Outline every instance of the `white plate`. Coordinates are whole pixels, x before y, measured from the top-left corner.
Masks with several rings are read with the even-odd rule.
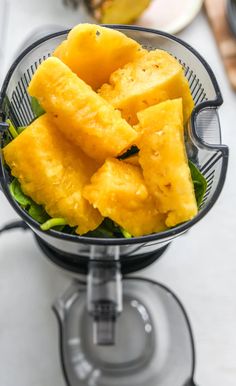
[[[148,8],[142,15],[136,24],[139,25],[151,28],[154,28],[163,31],[174,34],[178,32],[188,25],[200,11],[203,1],[204,0],[152,0],[151,4]]]

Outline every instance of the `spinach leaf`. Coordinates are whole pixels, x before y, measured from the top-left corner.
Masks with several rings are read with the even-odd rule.
[[[121,232],[124,237],[127,238],[132,238],[132,236],[128,231],[121,227],[120,228]]]
[[[18,134],[20,134],[28,127],[26,126],[19,126],[17,130]]]
[[[45,112],[45,111],[40,104],[37,99],[38,98],[32,97],[31,98],[31,107],[34,114],[36,118],[37,118],[44,114]]]
[[[65,219],[63,218],[53,218],[49,219],[40,226],[40,228],[44,231],[46,231],[54,227],[63,226],[67,225],[67,223]]]
[[[105,238],[111,238],[115,237],[113,233],[108,230],[101,225],[99,227],[92,231],[87,232],[84,236],[88,237]]]
[[[39,205],[35,203],[35,202],[31,200],[31,204],[29,209],[28,212],[31,217],[40,223],[44,223],[46,221],[50,218],[48,214],[46,212],[42,205]]]
[[[73,227],[68,225],[67,223],[67,225],[63,225],[55,226],[55,228],[54,229],[58,231],[62,231],[63,229],[63,233],[67,234],[71,234],[75,235],[76,233],[76,231],[78,227],[76,226]]]
[[[117,237],[116,232],[120,229],[116,225],[111,219],[107,218],[105,218],[101,224],[95,230],[87,232],[85,236],[89,237],[108,238],[112,238]]]
[[[117,158],[120,160],[122,160],[127,158],[133,155],[138,153],[139,151],[138,147],[136,146],[131,146],[131,148],[126,151],[126,152]]]
[[[195,195],[198,207],[199,207],[202,202],[203,198],[207,188],[207,182],[204,176],[203,175],[193,162],[189,160],[189,166],[193,183],[194,187]]]
[[[18,135],[18,133],[16,129],[10,119],[7,119],[6,122],[9,126],[8,125],[8,129],[10,133],[14,140]]]
[[[131,238],[133,236],[132,235],[109,218],[105,218],[100,226],[94,230],[87,233],[83,236],[91,237],[106,238],[123,238],[123,237],[127,238]]]
[[[108,231],[113,234],[113,236],[114,238],[117,233],[120,233],[120,231],[119,227],[114,221],[109,218],[105,218],[102,223],[101,226]]]
[[[22,192],[21,187],[19,181],[15,178],[14,178],[9,187],[11,194],[16,201],[24,208],[30,207],[32,200]]]
[[[42,223],[46,221],[49,217],[45,210],[42,206],[37,204],[29,197],[24,194],[21,188],[21,186],[19,182],[16,178],[14,178],[9,187],[11,195],[12,195],[15,200],[19,203],[22,208],[26,210],[31,217],[40,223]]]
[[[27,126],[19,126],[17,129],[9,118],[8,120],[7,118],[6,122],[8,125],[8,130],[11,135],[13,138],[14,139],[22,132],[26,129]]]

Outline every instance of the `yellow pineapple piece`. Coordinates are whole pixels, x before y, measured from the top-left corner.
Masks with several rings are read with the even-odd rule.
[[[144,182],[143,176],[140,167],[125,163],[126,162],[111,158],[106,160],[104,164],[93,176],[90,184],[85,187],[83,193],[84,197],[96,208],[98,208],[102,215],[110,218],[134,236],[139,236],[156,232],[163,231],[166,227],[164,222],[165,216],[160,214],[157,210],[153,199],[149,194]]]
[[[133,155],[124,159],[123,161],[129,164],[137,166],[140,166],[139,162],[139,158],[138,155],[134,154],[136,155]]]
[[[63,61],[63,58],[66,52],[67,48],[67,40],[63,40],[65,41],[62,41],[60,45],[56,48],[53,54],[53,56],[57,57],[58,58]]]
[[[34,75],[29,86],[29,94],[36,97],[43,108],[50,114],[52,121],[63,134],[71,141],[75,144],[81,147],[84,152],[91,157],[98,160],[104,160],[110,156],[117,156],[130,146],[137,136],[136,132],[121,116],[120,112],[115,110],[112,106],[95,92],[82,80],[77,76],[63,63],[57,58],[49,58],[41,64]]]
[[[148,6],[152,0],[140,0],[136,1],[132,0],[85,0],[85,4],[87,5],[89,10],[92,14],[94,18],[98,20],[102,24],[128,24],[136,20],[144,11]]]
[[[179,110],[179,119],[177,116],[177,107],[181,108],[181,104],[176,100],[160,103],[162,104],[150,107],[145,110],[138,113],[138,117],[140,121],[140,125],[143,129],[143,134],[139,142],[140,151],[139,154],[139,161],[143,171],[145,182],[150,192],[156,200],[156,204],[159,211],[167,215],[166,224],[169,228],[178,224],[191,219],[196,215],[198,210],[192,181],[185,149],[183,130],[181,119],[182,112]]]
[[[182,98],[177,98],[179,99],[168,100],[152,106],[136,114],[140,123],[134,126],[138,133],[138,137],[135,144],[139,147],[144,135],[153,131],[157,131],[161,129],[165,125],[177,125],[183,133],[183,117]]]
[[[71,226],[78,226],[77,233],[82,234],[95,229],[102,221],[102,217],[98,210],[94,209],[82,195],[82,190],[85,185],[89,183],[91,177],[98,168],[97,163],[84,154],[79,148],[75,147],[65,139],[52,123],[48,115],[44,114],[36,120],[18,136],[3,149],[4,156],[7,163],[11,169],[12,175],[18,178],[24,193],[29,196],[37,203],[43,205],[47,213],[53,217],[61,217],[66,219],[67,223]]]
[[[157,131],[161,129],[165,125],[177,125],[183,133],[183,106],[181,97],[177,99],[167,100],[156,105],[154,105],[137,113],[137,118],[138,116],[139,123],[135,128],[141,133],[139,134],[144,135],[151,131]]]
[[[125,64],[133,60],[141,48],[139,44],[122,33],[113,29],[99,26],[94,24],[80,24],[76,26],[69,32],[67,40],[62,42],[62,44],[55,50],[54,55],[61,59],[75,73],[95,90],[97,90],[103,83],[108,82],[111,73]]]
[[[188,120],[191,114],[194,104],[189,87],[188,82],[184,75],[182,67],[177,60],[165,51],[157,49],[149,52],[143,50],[141,54],[133,61],[125,65],[124,67],[117,70],[110,76],[109,84],[104,84],[99,91],[100,95],[115,107],[121,111],[123,117],[131,124],[137,124],[137,112],[168,99],[173,99],[182,97],[183,101],[183,105],[184,123]]]

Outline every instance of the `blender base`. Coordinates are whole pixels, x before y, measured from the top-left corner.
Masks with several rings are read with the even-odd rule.
[[[71,286],[55,303],[53,308],[58,318],[60,330],[60,347],[62,368],[68,386],[188,386],[195,386],[193,379],[195,360],[194,344],[190,324],[184,308],[176,296],[166,287],[151,280],[141,278],[124,276],[122,285],[123,289],[123,309],[116,321],[115,345],[105,346],[95,344],[93,338],[93,330],[95,326],[93,319],[87,312],[87,287],[85,283],[77,280],[73,282]],[[87,275],[89,259],[84,256],[62,253],[35,236],[38,244],[43,253],[55,264],[61,268],[74,274]],[[160,249],[153,252],[130,257],[126,260],[125,256],[120,258],[121,271],[123,275],[145,268],[160,258],[167,248],[168,244]]]
[[[86,285],[76,282],[54,303],[54,310],[58,317],[60,328],[60,344],[62,365],[68,386],[178,386],[194,386],[193,378],[195,362],[194,345],[190,324],[186,313],[182,305],[175,295],[166,287],[153,281],[140,278],[124,278],[123,283],[123,311],[116,322],[116,343],[112,346],[98,346],[93,343],[92,333],[93,325],[92,319],[86,311]]]
[[[80,255],[76,256],[72,254],[62,252],[50,246],[44,241],[35,234],[35,238],[40,248],[43,252],[52,262],[58,266],[63,269],[71,272],[77,274],[87,275],[88,271],[88,258]],[[161,257],[166,250],[170,244],[170,243],[150,253],[145,253],[134,256],[130,256],[127,260],[125,256],[120,258],[121,272],[122,274],[126,274],[138,271],[143,269],[153,263]]]

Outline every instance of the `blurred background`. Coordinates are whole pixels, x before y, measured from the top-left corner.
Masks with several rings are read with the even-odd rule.
[[[213,70],[219,83],[225,101],[219,111],[223,136],[222,142],[228,145],[231,151],[228,176],[224,190],[212,212],[192,229],[190,233],[174,242],[159,262],[143,271],[142,275],[162,282],[176,292],[185,305],[192,323],[197,353],[196,384],[200,386],[236,386],[236,380],[236,247],[235,242],[236,220],[236,181],[235,177],[236,163],[236,37],[236,0],[151,0],[92,0],[88,1],[66,0],[0,0],[0,84],[14,59],[26,45],[48,33],[69,28],[81,22],[114,23],[132,23],[173,33],[193,46],[207,61]],[[70,280],[65,277],[43,257],[36,245],[31,234],[17,231],[0,237],[0,386],[65,386],[59,358],[58,347],[57,325],[50,308],[54,300],[69,285]],[[0,192],[0,226],[17,217]]]
[[[25,46],[32,41],[37,39],[44,35],[57,30],[69,28],[80,22],[89,22],[113,24],[135,24],[154,28],[178,35],[190,41],[195,27],[201,19],[207,17],[215,36],[217,45],[220,51],[229,74],[232,86],[236,89],[235,58],[236,10],[236,0],[181,0],[81,0],[43,0],[39,1],[33,0],[0,0],[0,72],[1,80],[12,59],[21,51],[23,42]],[[195,35],[197,42],[207,49],[208,43],[200,27]]]

